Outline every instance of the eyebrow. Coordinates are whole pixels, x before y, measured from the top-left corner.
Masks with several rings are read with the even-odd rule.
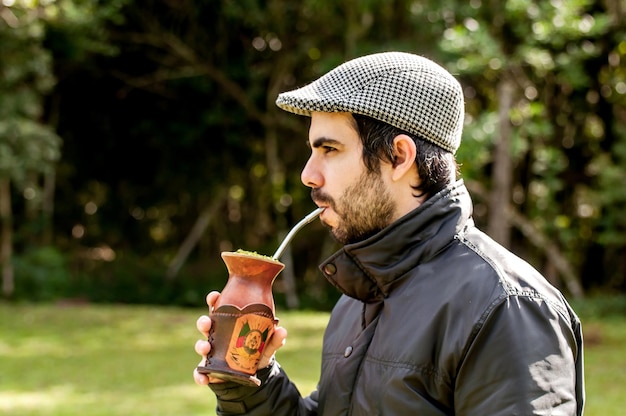
[[[316,139],[315,139],[312,144],[308,141],[306,141],[307,146],[311,148],[318,148],[328,144],[336,145],[340,145],[342,143],[341,142],[335,139],[333,139],[325,137],[320,137]]]

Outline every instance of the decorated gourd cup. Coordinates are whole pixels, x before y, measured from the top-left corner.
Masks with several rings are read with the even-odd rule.
[[[283,269],[284,264],[273,258],[251,252],[222,252],[221,256],[228,270],[228,280],[210,315],[212,323],[208,339],[212,346],[204,366],[197,367],[199,372],[214,377],[248,385],[259,386],[260,382],[255,375],[265,346],[272,335],[278,321],[276,317],[272,288],[274,280]]]

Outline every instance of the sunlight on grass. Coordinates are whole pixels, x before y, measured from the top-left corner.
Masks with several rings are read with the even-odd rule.
[[[585,326],[586,351],[585,356],[586,380],[587,406],[586,416],[615,415],[623,413],[615,409],[623,409],[626,404],[626,399],[624,395],[624,386],[626,386],[626,324],[624,319],[605,319],[601,321],[590,320]]]
[[[204,415],[215,414],[215,398],[209,388],[195,385],[191,373],[201,358],[192,350],[196,340],[202,336],[195,329],[196,318],[205,312],[204,308],[192,309],[113,305],[64,306],[48,305],[14,305],[0,304],[0,414],[14,416],[96,416],[131,415],[135,416]],[[280,323],[289,329],[289,340],[281,353],[280,362],[304,393],[314,389],[319,373],[321,334],[328,318],[326,314],[299,312],[283,312]]]
[[[200,359],[193,350],[194,342],[202,336],[195,329],[196,318],[205,312],[205,308],[191,309],[113,305],[89,305],[66,307],[51,305],[9,305],[0,303],[0,414],[10,416],[129,416],[195,416],[215,414],[215,399],[210,389],[194,384],[191,374]],[[620,415],[626,404],[623,388],[626,383],[626,314],[614,313],[608,316],[581,307],[586,343],[585,359],[587,391],[586,416]],[[279,311],[280,323],[289,333],[286,345],[279,351],[278,360],[304,396],[315,389],[320,370],[321,340],[328,318],[326,313]]]
[[[328,314],[323,314],[311,312],[292,312],[281,318],[280,324],[288,330],[288,336],[286,344],[277,354],[278,360],[287,374],[294,379],[301,394],[306,396],[316,389],[320,371],[321,347],[321,337],[328,321]]]
[[[2,414],[9,414],[13,415],[24,414],[27,412],[36,412],[39,414],[46,412],[64,402],[76,400],[73,390],[71,386],[56,386],[47,391],[33,392],[27,392],[16,390],[0,391],[0,410]]]

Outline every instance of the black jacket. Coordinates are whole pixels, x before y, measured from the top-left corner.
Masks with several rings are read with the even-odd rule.
[[[317,391],[304,399],[277,364],[259,372],[264,384],[258,389],[229,384],[211,386],[218,395],[218,414],[281,415],[478,415],[581,415],[584,401],[582,332],[580,322],[562,295],[529,265],[499,245],[475,227],[471,218],[471,199],[460,180],[431,198],[415,210],[372,237],[360,243],[345,246],[320,266],[327,279],[344,294],[333,310],[324,338],[321,375]]]

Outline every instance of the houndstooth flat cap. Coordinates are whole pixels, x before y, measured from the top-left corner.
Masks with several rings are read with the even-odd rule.
[[[442,67],[427,58],[403,52],[388,52],[369,55],[351,60],[337,67],[315,81],[301,88],[279,94],[276,104],[284,110],[301,115],[310,116],[312,112],[347,112],[364,115],[386,123],[427,140],[455,154],[460,144],[464,115],[464,102],[462,89],[458,81]]]

